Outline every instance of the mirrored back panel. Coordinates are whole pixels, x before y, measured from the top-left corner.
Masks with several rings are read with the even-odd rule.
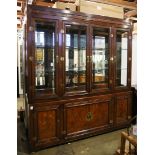
[[[65,87],[66,91],[85,91],[86,89],[86,41],[87,43],[86,36],[87,28],[86,26],[76,25],[67,25],[66,23],[65,28],[66,31],[65,36],[65,76],[66,74],[65,83]]]
[[[115,83],[116,87],[128,86],[127,85],[127,65],[128,49],[128,32],[124,30],[116,30],[116,76]]]
[[[43,22],[39,21],[41,22],[36,22],[35,27],[35,86],[36,90],[43,90],[47,89],[52,91],[52,93],[55,93],[55,52],[56,54],[55,47],[55,27],[56,27],[54,22]]]
[[[92,64],[93,68],[92,75],[92,85],[93,89],[100,88],[108,88],[109,86],[109,48],[109,29],[107,28],[95,27],[93,28],[92,49]]]

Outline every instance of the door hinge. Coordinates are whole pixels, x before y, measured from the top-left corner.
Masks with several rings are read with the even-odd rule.
[[[131,59],[133,58],[129,57],[129,61],[133,60]]]
[[[113,34],[110,34],[110,37],[113,38]]]
[[[31,25],[29,28],[29,31],[33,31],[34,29]]]
[[[64,61],[64,57],[62,57],[59,59],[63,62]]]
[[[61,28],[60,33],[64,34],[64,30],[62,29]]]
[[[89,63],[89,57],[88,55],[86,61],[87,59],[87,63]]]
[[[60,62],[59,61],[59,56],[57,54],[56,59],[56,63]]]
[[[29,56],[29,59],[32,63],[33,59],[33,56]]]
[[[110,61],[113,61],[115,59],[112,57],[111,56]]]

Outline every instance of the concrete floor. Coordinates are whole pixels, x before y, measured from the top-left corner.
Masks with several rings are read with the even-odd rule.
[[[120,135],[122,131],[127,130],[125,129],[124,129],[109,133],[100,135],[85,139],[77,141],[63,145],[58,145],[60,146],[53,147],[36,152],[29,153],[27,142],[24,131],[24,124],[19,120],[17,124],[17,136],[18,134],[17,141],[17,155],[114,155],[115,151],[119,148],[120,144]]]

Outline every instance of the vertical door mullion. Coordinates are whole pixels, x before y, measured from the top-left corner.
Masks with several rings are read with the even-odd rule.
[[[65,60],[64,45],[65,44],[64,37],[64,28],[63,21],[59,20],[58,33],[57,31],[58,35],[58,54],[56,59],[57,63],[58,70],[57,73],[58,73],[56,78],[58,81],[58,85],[57,83],[58,89],[58,95],[61,96],[64,94],[65,77],[64,75],[65,71],[65,67],[63,66],[65,66],[64,62],[65,64]]]
[[[30,93],[28,93],[30,100],[35,94],[35,63],[34,65],[35,61],[34,63],[35,57],[35,21],[31,19],[29,23],[28,24],[28,29],[27,27],[28,34],[28,38],[27,36],[28,40],[27,47],[28,49],[26,50],[30,52],[27,53],[28,69],[29,67],[28,72],[28,78],[27,83],[29,84],[26,86],[30,86],[28,88],[28,92]]]
[[[55,34],[56,42],[55,40],[56,45],[55,49],[56,47],[55,54],[55,75],[56,73],[55,77],[55,81],[56,89],[55,87],[56,91],[56,94],[59,95],[59,77],[58,79],[59,73],[59,63],[58,59],[59,55],[59,23],[57,20],[56,25],[56,29]]]
[[[93,27],[89,26],[87,28],[87,44],[86,57],[87,75],[86,82],[87,80],[87,85],[86,85],[88,93],[89,92],[91,92],[92,84],[92,28]]]
[[[127,70],[128,68],[127,73],[127,86],[130,87],[131,87],[131,71],[132,57],[132,31],[130,30],[128,34],[128,48],[127,63]]]
[[[113,63],[111,58],[115,57],[113,55],[113,43],[114,37],[113,30],[111,27],[110,29],[109,33],[110,31],[109,36],[109,81],[108,81],[110,89],[113,89],[113,80],[114,82],[113,77]]]
[[[112,26],[110,30],[110,37],[111,35],[110,40],[111,45],[109,46],[111,47],[110,50],[111,48],[110,53],[110,72],[111,70],[110,78],[110,82],[109,80],[111,89],[114,89],[115,83],[116,69],[116,32],[114,28]]]

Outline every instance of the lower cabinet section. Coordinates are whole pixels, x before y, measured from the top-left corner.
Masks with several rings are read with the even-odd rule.
[[[34,107],[34,114],[33,112],[34,118],[34,133],[35,147],[40,146],[49,146],[60,141],[60,123],[60,116],[59,105],[51,105],[53,106],[49,106],[37,107],[39,106]]]
[[[29,131],[29,137],[30,143],[34,149],[38,149],[64,143],[70,141],[102,133],[126,126],[131,116],[131,97],[132,97],[130,92],[126,92],[124,93],[120,93],[104,95],[81,98],[53,102],[33,104],[33,110],[30,110]]]
[[[87,134],[103,130],[104,128],[108,128],[109,127],[112,120],[110,120],[112,113],[111,114],[112,108],[112,103],[113,105],[112,96],[110,95],[108,96],[102,96],[89,99],[85,100],[77,100],[73,102],[69,103],[66,103],[64,109],[64,120],[66,135],[66,139],[68,138],[77,137],[81,135]]]
[[[131,93],[119,93],[121,94],[116,94],[115,99],[115,113],[114,117],[115,121],[115,125],[118,126],[123,124],[128,123],[128,120],[131,119],[131,100],[132,98]]]

